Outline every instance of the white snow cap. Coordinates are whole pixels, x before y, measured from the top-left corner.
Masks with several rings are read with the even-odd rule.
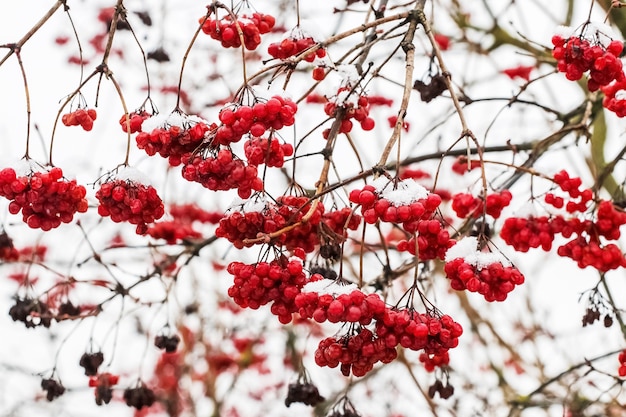
[[[581,32],[583,38],[593,44],[599,44],[605,47],[607,47],[611,41],[618,39],[614,31],[610,26],[603,23],[595,22],[589,22],[584,27],[579,29],[566,26],[558,26],[555,31],[555,35],[561,36],[564,40],[574,36],[579,36],[577,32]]]
[[[262,212],[266,210],[268,206],[268,201],[264,196],[259,195],[253,196],[246,200],[244,200],[238,197],[235,199],[227,209],[226,212],[233,211],[238,211],[243,213]]]
[[[464,237],[453,246],[447,250],[445,257],[445,262],[450,262],[459,258],[463,258],[465,262],[475,267],[480,270],[494,263],[499,263],[506,267],[511,266],[511,262],[500,253],[488,252],[482,252],[478,250],[478,239],[475,237]]]
[[[329,294],[335,296],[343,294],[349,294],[359,288],[354,284],[342,285],[330,280],[326,279],[320,279],[322,280],[312,281],[308,283],[300,290],[304,293],[309,293],[309,292],[321,294]]]
[[[134,168],[127,166],[119,168],[115,176],[114,177],[115,179],[133,181],[131,182],[139,183],[143,185],[151,185],[151,181],[150,181],[149,177],[142,172]]]
[[[399,207],[397,206],[407,205],[419,200],[427,198],[429,193],[428,190],[411,178],[400,181],[395,185],[385,177],[381,176],[370,183],[375,189],[379,196],[389,201],[394,206]]]
[[[171,126],[177,126],[183,128],[187,128],[201,122],[209,125],[208,122],[200,117],[193,115],[188,115],[177,112],[173,112],[169,114],[156,114],[145,120],[142,125],[142,130],[145,132],[149,132],[157,128],[167,128]]]

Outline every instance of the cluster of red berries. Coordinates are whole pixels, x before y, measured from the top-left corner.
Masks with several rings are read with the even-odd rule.
[[[62,123],[66,126],[80,126],[86,131],[91,131],[93,127],[93,123],[97,117],[97,113],[95,109],[84,109],[80,108],[72,112],[64,114],[61,119]]]
[[[299,222],[310,209],[312,202],[306,197],[282,196],[277,199],[276,204],[267,202],[261,211],[254,210],[246,212],[244,206],[242,211],[233,211],[229,213],[221,220],[215,232],[216,236],[227,238],[236,248],[251,247],[253,243],[246,243],[246,239],[255,239],[261,234],[271,234],[285,227]],[[308,221],[275,238],[275,241],[284,245],[290,250],[300,248],[308,253],[313,251],[315,247],[320,242],[315,229],[321,220],[325,208],[320,201]]]
[[[167,221],[163,221],[155,223],[149,226],[146,232],[148,235],[155,239],[163,239],[169,244],[174,244],[183,241],[195,240],[201,238],[202,234],[195,230],[191,224],[182,222],[177,220],[171,220]]]
[[[120,179],[113,180],[104,182],[96,193],[96,197],[99,201],[98,212],[103,217],[110,216],[111,220],[115,222],[128,222],[135,225],[137,234],[145,234],[148,229],[148,224],[152,223],[162,217],[164,213],[164,205],[155,188],[149,185],[145,185],[132,180]]]
[[[467,172],[481,167],[480,160],[471,160],[468,162],[467,156],[463,155],[456,158],[451,168],[453,172],[458,173],[456,174],[463,175],[467,173]]]
[[[278,317],[280,322],[284,324],[291,322],[293,313],[297,311],[295,300],[301,289],[306,284],[307,278],[303,270],[302,261],[280,259],[269,262],[260,262],[256,264],[250,265],[239,262],[233,262],[228,265],[227,270],[234,278],[234,283],[228,290],[228,295],[242,308],[256,309],[271,302],[271,312]]]
[[[503,209],[511,203],[512,195],[508,189],[502,191],[489,194],[484,199],[468,193],[461,193],[455,194],[452,198],[452,208],[459,218],[466,218],[470,216],[474,218],[478,218],[482,216],[483,212],[491,216],[495,219],[499,218]]]
[[[182,157],[183,168],[182,173],[183,178],[190,181],[199,183],[209,190],[215,191],[237,189],[238,195],[242,198],[248,198],[252,194],[252,190],[260,192],[263,188],[263,182],[258,176],[258,172],[255,166],[247,165],[241,160],[235,157],[229,148],[223,148],[214,155],[206,157],[200,154],[187,154]]]
[[[567,213],[574,213],[578,212],[582,213],[586,211],[588,207],[588,203],[592,201],[593,197],[593,193],[591,189],[581,189],[582,179],[578,177],[570,177],[568,173],[564,169],[556,174],[555,174],[553,179],[560,189],[568,194],[571,199],[579,199],[579,201],[570,200],[565,206]],[[561,208],[562,206],[561,202],[564,201],[557,198],[553,198],[549,192],[546,196],[546,203],[550,204],[557,208]]]
[[[319,294],[316,292],[302,292],[295,297],[295,304],[301,317],[309,319],[311,318],[320,323],[327,321],[334,323],[342,322],[359,323],[362,325],[367,325],[371,323],[373,319],[381,317],[386,308],[385,303],[378,294],[364,294],[360,289],[354,289],[352,292],[335,296],[331,294]]]
[[[376,322],[376,333],[387,347],[394,348],[399,345],[406,349],[417,351],[423,349],[427,355],[442,355],[450,349],[458,346],[458,339],[463,332],[462,326],[456,322],[448,315],[436,315],[428,313],[419,313],[412,309],[394,309],[386,310],[381,320]]]
[[[601,88],[601,89],[604,94],[603,103],[603,107],[615,113],[619,117],[626,117],[626,79],[622,80],[616,81],[608,85]]]
[[[500,233],[500,237],[517,251],[522,252],[527,252],[531,248],[536,248],[541,247],[545,251],[549,251],[552,247],[556,232],[552,219],[546,216],[532,216],[527,218],[521,217],[510,217],[505,220]]]
[[[0,171],[0,196],[7,198],[10,202],[8,209],[11,214],[17,214],[21,211],[24,222],[31,228],[37,228],[47,231],[57,227],[62,223],[70,223],[77,212],[83,213],[87,211],[86,188],[77,184],[76,180],[69,181],[64,179],[62,169],[54,166],[47,172],[33,172],[25,176],[18,176],[13,168],[5,168]]]
[[[577,262],[578,267],[582,269],[588,266],[595,268],[600,271],[604,272],[621,267],[626,267],[626,259],[620,248],[614,244],[601,244],[595,236],[580,236],[580,235],[557,249],[558,256],[568,257]]]
[[[438,194],[428,193],[424,198],[419,198],[414,201],[401,203],[385,198],[388,189],[378,190],[372,185],[368,184],[361,189],[355,189],[350,192],[349,199],[353,203],[361,205],[361,212],[366,223],[373,224],[378,220],[391,223],[402,223],[405,230],[412,233],[418,230],[420,220],[430,219],[441,203],[441,198]],[[391,183],[386,187],[394,187],[394,190],[388,190],[390,192],[403,192],[402,181],[393,185]]]
[[[554,47],[552,54],[557,61],[557,70],[566,74],[567,79],[574,81],[579,80],[585,72],[589,71],[588,87],[590,91],[596,91],[601,87],[609,84],[614,80],[620,81],[624,79],[621,60],[619,58],[624,45],[618,41],[611,41],[606,47],[599,44],[592,45],[587,39],[578,36],[565,39],[558,34],[552,37]]]
[[[312,37],[300,38],[291,37],[283,39],[281,42],[275,43],[271,43],[268,48],[268,53],[274,58],[280,59],[284,60],[292,56],[295,56],[308,49],[317,43],[315,41]],[[322,47],[313,52],[309,53],[303,59],[308,62],[313,62],[316,57],[323,58],[326,56],[326,51]]]
[[[422,363],[424,367],[427,372],[434,372],[435,369],[444,367],[448,365],[450,360],[448,351],[447,351],[439,355],[435,354],[427,354],[426,352],[422,352],[419,356],[419,359]],[[447,398],[443,394],[441,398]]]
[[[384,340],[377,336],[370,330],[366,328],[354,329],[354,334],[330,337],[321,340],[314,355],[315,361],[318,366],[326,366],[334,368],[340,365],[341,372],[345,376],[352,374],[358,377],[363,376],[373,369],[373,367],[377,362],[388,363],[392,362],[397,356],[397,352],[395,347],[389,347],[385,345]]]
[[[615,240],[619,239],[621,235],[620,227],[626,223],[626,213],[616,208],[612,202],[605,200],[600,200],[596,207],[594,220],[586,219],[582,220],[577,217],[565,218],[561,215],[551,217],[543,216],[539,217],[519,218],[513,217],[505,220],[500,235],[505,242],[519,251],[525,252],[532,248],[542,247],[546,251],[550,250],[555,236],[559,234],[566,238],[574,237],[571,241],[559,247],[557,253],[561,256],[568,257],[576,261],[580,268],[591,266],[603,272],[626,265],[626,258],[618,247],[614,244],[604,244],[599,239]],[[560,189],[569,195],[570,200],[565,203],[565,199],[552,193],[547,193],[544,198],[545,203],[559,209],[564,207],[569,214],[581,214],[587,212],[593,197],[592,189],[581,189],[582,179],[575,177],[570,177],[567,172],[561,171],[555,175],[554,180]]]
[[[370,107],[368,97],[364,95],[359,96],[356,103],[346,100],[339,99],[350,92],[349,87],[343,87],[338,90],[336,101],[328,101],[324,106],[324,110],[325,114],[331,117],[335,117],[338,108],[343,108],[345,111],[338,133],[347,133],[351,132],[353,125],[352,118],[360,123],[361,128],[366,131],[372,130],[375,126],[375,120],[369,117]],[[326,140],[330,133],[330,129],[325,129],[322,134]]]
[[[454,245],[455,240],[451,239],[448,231],[443,228],[440,221],[432,219],[433,220],[425,220],[418,222],[417,231],[417,237],[413,237],[409,240],[403,240],[397,243],[397,249],[402,252],[407,251],[413,255],[418,254],[420,261],[438,259],[443,260],[448,249]]]
[[[169,207],[169,213],[177,220],[181,222],[190,224],[194,222],[213,224],[218,224],[224,215],[223,212],[217,211],[207,211],[203,209],[196,204],[190,203],[186,204],[174,204]]]
[[[238,48],[242,44],[239,32],[240,31],[243,38],[243,43],[246,49],[251,50],[255,50],[261,42],[261,35],[270,32],[275,24],[275,19],[273,16],[260,13],[254,13],[250,16],[246,15],[238,16],[235,22],[229,14],[219,20],[201,18],[200,21],[204,33],[209,35],[214,39],[220,41],[224,48]]]
[[[347,207],[342,208],[342,209],[330,211],[324,214],[322,219],[322,223],[326,229],[332,231],[336,236],[346,237],[346,230],[356,230],[360,225],[362,218]]]
[[[487,265],[476,265],[468,263],[464,258],[457,258],[445,263],[444,270],[450,282],[452,288],[458,291],[467,290],[471,292],[476,292],[484,296],[487,301],[504,301],[509,293],[514,289],[516,285],[521,285],[524,281],[524,276],[518,269],[513,266],[506,266],[499,262],[493,262]]]
[[[170,166],[176,166],[180,165],[183,157],[191,154],[202,142],[210,127],[201,122],[190,123],[185,123],[183,127],[177,125],[157,127],[150,132],[140,132],[135,138],[138,148],[144,150],[148,155],[152,156],[158,154],[164,158],[168,158]]]
[[[283,166],[285,157],[293,155],[294,149],[292,145],[287,143],[281,143],[277,138],[273,137],[271,139],[265,138],[253,137],[244,143],[244,150],[248,163],[251,165],[257,166],[263,164],[269,167],[275,167],[279,168]]]
[[[618,375],[621,377],[626,377],[626,349],[622,351],[621,351],[618,356],[618,360],[620,365],[618,369]]]
[[[279,130],[286,126],[292,126],[295,122],[294,116],[298,109],[297,104],[290,99],[276,95],[265,102],[258,102],[252,106],[244,105],[237,105],[235,108],[227,107],[221,110],[219,114],[219,119],[222,124],[215,132],[212,141],[212,145],[222,145],[227,146],[232,143],[237,142],[246,134],[250,133],[252,136],[259,137],[263,136],[268,129]]]
[[[130,127],[130,133],[141,132],[143,122],[147,119],[151,117],[151,114],[143,110],[139,111],[132,112],[128,114],[128,121],[126,115],[122,115],[119,122],[124,133],[128,132],[128,127]]]

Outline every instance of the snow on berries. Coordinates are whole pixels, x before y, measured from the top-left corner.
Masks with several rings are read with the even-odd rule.
[[[197,182],[206,188],[213,191],[224,191],[233,189],[237,190],[239,197],[244,198],[249,198],[253,191],[261,191],[263,188],[263,182],[258,176],[258,172],[256,166],[248,165],[243,161],[235,156],[229,148],[224,148],[217,150],[209,148],[206,155],[199,153],[184,155],[182,159],[183,166],[182,171],[183,178],[189,181]]]
[[[222,145],[227,146],[232,143],[239,142],[244,135],[249,134],[256,137],[261,137],[269,130],[279,130],[286,126],[292,126],[295,122],[295,117],[298,107],[291,99],[276,95],[264,102],[259,100],[251,106],[242,104],[238,104],[225,107],[220,112],[218,117],[222,125],[219,126],[212,136],[212,146]]]
[[[352,101],[353,94],[350,87],[345,86],[338,89],[336,96],[332,100],[328,101],[324,104],[324,110],[325,114],[331,117],[335,117],[338,108],[343,108],[345,111],[338,133],[347,133],[351,132],[353,125],[352,119],[358,122],[363,130],[368,131],[372,130],[375,126],[375,120],[369,117],[370,105],[367,95],[361,95],[356,97],[356,102]],[[322,133],[323,137],[327,139],[330,133],[330,129],[325,129]]]
[[[126,222],[136,225],[136,233],[145,234],[148,229],[148,225],[161,218],[164,213],[164,205],[155,188],[139,181],[134,171],[127,167],[115,177],[103,182],[96,193],[96,197],[99,201],[98,212],[102,217],[110,217],[115,223]]]
[[[249,50],[255,50],[261,42],[261,35],[270,32],[275,24],[275,18],[270,15],[259,13],[254,13],[251,15],[245,15],[237,16],[236,20],[229,14],[227,14],[219,20],[210,18],[205,20],[204,17],[199,20],[202,25],[202,31],[213,39],[220,41],[224,48],[239,48],[242,44],[242,37],[245,48]],[[239,31],[241,31],[241,38],[239,32]]]
[[[97,117],[97,113],[95,109],[88,109],[81,108],[69,113],[63,114],[61,119],[62,123],[66,126],[80,126],[86,131],[91,131],[93,128],[93,123]]]
[[[430,193],[413,179],[397,180],[390,180],[382,176],[360,189],[352,190],[349,195],[350,202],[361,205],[361,212],[366,223],[373,224],[378,220],[391,223],[401,223],[405,230],[411,233],[417,231],[420,220],[430,219],[441,202],[441,197],[436,194]]]
[[[500,253],[484,252],[478,249],[478,239],[474,237],[464,237],[446,252],[444,270],[451,283],[451,287],[456,290],[466,290],[479,293],[488,301],[504,301],[513,289],[524,282],[524,275],[515,267]]]
[[[152,156],[158,153],[162,158],[168,158],[169,164],[173,166],[179,166],[183,157],[191,154],[203,141],[207,133],[213,126],[203,119],[196,116],[175,112],[165,115],[155,115],[148,118],[138,115],[131,116],[131,133],[139,126],[142,130],[135,138],[138,148],[144,150],[148,155]],[[126,124],[124,116],[120,121],[124,130]]]
[[[240,248],[252,246],[256,243],[249,242],[265,243],[265,239],[255,240],[261,235],[267,235],[278,231],[288,226],[297,225],[276,237],[270,242],[284,245],[289,251],[299,247],[307,253],[312,252],[319,243],[319,238],[315,230],[322,219],[324,208],[322,203],[318,202],[306,222],[298,224],[314,205],[307,197],[287,196],[278,197],[275,203],[267,201],[259,196],[254,196],[248,201],[229,210],[221,221],[215,232],[217,237],[223,237],[232,242],[235,247]]]
[[[11,214],[17,214],[21,212],[23,220],[29,227],[46,231],[59,227],[61,223],[70,223],[76,213],[83,213],[87,211],[88,206],[85,187],[77,184],[76,180],[67,180],[63,178],[63,170],[57,166],[45,171],[31,171],[24,175],[20,175],[12,168],[5,168],[0,171],[0,196],[10,200],[8,209]]]
[[[284,324],[291,322],[293,313],[298,312],[294,300],[308,280],[304,272],[301,260],[295,259],[288,260],[282,257],[269,262],[261,262],[251,265],[240,262],[233,262],[228,265],[227,270],[234,278],[233,284],[228,290],[228,295],[233,298],[236,304],[243,308],[257,309],[262,306],[271,303],[271,312],[278,317],[280,322]]]
[[[314,320],[319,323],[327,321],[331,323],[346,322],[368,325],[375,319],[381,318],[386,308],[385,303],[378,294],[365,294],[354,285],[342,285],[326,279],[312,280],[305,285],[301,293],[296,296],[295,303],[301,317]]]
[[[611,39],[598,28],[588,24],[583,29],[581,34],[577,35],[572,34],[566,37],[556,33],[552,38],[553,49],[552,54],[557,61],[557,70],[565,74],[568,80],[575,81],[581,79],[584,73],[589,72],[588,89],[594,91],[615,81],[622,81],[624,77],[622,63],[619,57],[623,49],[623,42]]]

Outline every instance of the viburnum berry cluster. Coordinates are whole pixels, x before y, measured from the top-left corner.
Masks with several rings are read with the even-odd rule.
[[[505,258],[500,253],[484,252],[478,249],[478,239],[474,237],[465,237],[459,241],[446,253],[444,270],[452,288],[459,291],[466,290],[483,295],[486,301],[504,301],[513,289],[524,282],[524,275]]]
[[[301,37],[299,38],[292,34],[291,36],[284,39],[280,42],[272,43],[268,46],[268,52],[273,58],[280,59],[286,59],[290,57],[298,55],[302,52],[310,48],[317,43],[315,41],[312,37]],[[310,52],[303,57],[306,62],[313,62],[317,56],[317,58],[324,58],[326,55],[326,50],[323,48],[319,48],[314,52]]]
[[[102,183],[99,189],[96,193],[96,197],[99,201],[98,212],[102,217],[110,217],[113,222],[128,222],[135,225],[137,234],[146,234],[149,225],[162,217],[164,213],[164,205],[155,188],[132,179],[120,178],[108,180]]]
[[[346,322],[367,325],[376,319],[381,318],[386,308],[385,304],[378,294],[365,294],[353,285],[348,285],[344,287],[319,276],[311,278],[300,294],[296,295],[295,302],[300,317],[314,320],[319,323],[327,321],[331,323]],[[341,293],[328,293],[326,286],[332,287],[333,291],[344,291]]]
[[[228,294],[240,307],[245,308],[257,309],[261,306],[271,303],[271,312],[278,317],[279,321],[284,324],[291,322],[294,314],[298,310],[294,300],[308,280],[304,272],[302,261],[298,259],[290,259],[279,258],[269,262],[261,262],[250,265],[239,262],[233,262],[229,264],[227,270],[234,278],[234,283],[228,290]]]
[[[398,251],[407,251],[413,255],[417,254],[421,261],[437,259],[443,260],[448,249],[454,245],[456,241],[450,238],[448,230],[444,229],[440,220],[431,219],[418,222],[416,233],[417,236],[412,237],[408,240],[402,240],[398,242],[397,247]]]
[[[341,373],[345,376],[352,374],[358,377],[363,376],[373,369],[374,365],[379,362],[388,363],[392,362],[397,356],[397,352],[395,347],[389,347],[385,344],[383,339],[367,328],[359,326],[351,326],[349,333],[339,336],[334,336],[323,339],[320,341],[314,355],[317,366],[326,366],[333,368],[340,366]]]
[[[293,155],[294,151],[293,146],[287,143],[282,143],[275,137],[268,138],[252,137],[244,143],[244,149],[245,155],[249,164],[256,166],[264,164],[268,167],[275,167],[279,168],[283,166],[285,158]]]
[[[458,338],[463,334],[463,328],[448,315],[433,314],[435,312],[419,313],[411,308],[387,308],[382,318],[376,322],[375,331],[379,338],[387,347],[395,350],[397,346],[416,351],[422,350],[426,357],[434,362],[433,357],[448,358],[447,351],[458,346]],[[442,366],[448,364],[441,359],[438,363]]]
[[[292,126],[295,122],[295,115],[298,109],[297,104],[290,99],[276,95],[265,102],[259,101],[251,106],[240,104],[223,108],[220,112],[218,117],[222,125],[218,127],[212,136],[212,146],[222,145],[227,146],[233,143],[240,141],[242,137],[248,133],[256,137],[261,137],[269,130],[279,130],[286,126]]]
[[[417,231],[420,220],[430,219],[441,202],[441,197],[435,193],[430,193],[423,187],[412,179],[401,180],[389,180],[385,177],[380,177],[361,189],[355,189],[350,192],[349,197],[350,201],[361,206],[361,212],[366,223],[373,224],[379,220],[390,223],[401,223],[405,231],[412,233]]]
[[[83,213],[87,211],[86,188],[77,184],[76,180],[69,181],[63,178],[63,170],[58,167],[54,167],[47,171],[37,171],[24,175],[18,175],[13,168],[5,168],[0,171],[0,196],[10,200],[9,209],[10,214],[17,214],[21,211],[23,220],[29,227],[46,231],[59,227],[63,223],[70,223],[76,213]]]
[[[485,198],[477,197],[468,193],[458,193],[452,196],[452,208],[459,218],[466,218],[470,216],[474,218],[480,218],[484,213],[496,219],[500,217],[503,209],[509,205],[512,199],[512,193],[508,190],[503,190],[500,192],[489,193]]]
[[[157,115],[147,118],[142,115],[133,115],[131,119],[131,134],[137,128],[144,129],[137,134],[135,139],[138,148],[143,150],[150,156],[157,154],[164,158],[168,158],[169,164],[173,166],[180,165],[183,157],[189,157],[203,141],[208,131],[215,128],[199,117],[186,115],[178,112],[174,112],[168,115]],[[119,121],[125,129],[125,116]]]
[[[120,118],[119,123],[123,131],[123,132],[127,133],[130,126],[130,134],[134,133],[141,132],[142,128],[143,122],[152,116],[151,114],[144,110],[138,110],[128,114],[128,116],[124,115]]]
[[[338,108],[342,108],[344,112],[338,133],[348,133],[352,131],[353,125],[352,119],[356,120],[360,125],[363,130],[368,131],[372,130],[375,126],[375,122],[373,118],[369,117],[370,105],[367,95],[358,95],[356,102],[351,101],[352,95],[355,94],[349,86],[339,88],[333,100],[327,101],[324,107],[325,114],[332,118],[336,117]],[[327,139],[330,133],[330,127],[322,132],[322,136]]]
[[[261,197],[253,196],[252,198],[240,206],[240,210],[230,210],[220,222],[215,232],[216,236],[226,238],[237,248],[249,247],[259,243],[266,243],[264,239],[256,240],[261,235],[269,235],[289,226],[293,226],[288,230],[272,239],[273,243],[283,244],[289,251],[298,248],[308,253],[313,251],[319,243],[319,238],[315,229],[322,219],[324,212],[324,205],[320,202],[311,202],[307,197],[287,196],[280,196],[275,203],[267,201]],[[305,215],[309,215],[306,222],[300,222]]]
[[[551,40],[554,47],[552,54],[557,61],[557,70],[563,72],[569,80],[574,81],[581,79],[584,73],[589,71],[588,89],[592,92],[615,81],[622,81],[624,77],[621,61],[619,57],[623,49],[623,42],[613,40],[605,44],[595,40],[591,41],[582,36],[572,36],[565,38],[559,35],[554,35]]]
[[[81,108],[69,113],[63,114],[61,119],[62,123],[66,126],[80,126],[86,131],[91,131],[93,128],[93,123],[97,117],[97,113],[95,109],[86,109]]]
[[[271,15],[259,13],[254,13],[250,15],[244,14],[235,18],[229,14],[220,19],[206,18],[204,17],[199,20],[202,25],[202,31],[216,40],[220,41],[224,48],[239,48],[243,44],[247,50],[255,50],[261,42],[261,35],[269,33],[275,25],[275,18]]]
[[[201,153],[188,154],[183,156],[182,161],[183,165],[182,170],[182,177],[188,181],[197,182],[206,188],[213,191],[222,191],[236,189],[240,198],[249,198],[253,191],[261,191],[263,188],[263,182],[258,176],[257,166],[248,165],[242,160],[236,157],[229,148],[223,148],[218,151],[214,149],[209,149],[206,156]]]
[[[555,175],[553,180],[566,195],[563,197],[547,192],[543,199],[548,205],[558,209],[564,209],[569,216],[558,214],[550,216],[510,217],[505,220],[500,235],[504,241],[518,251],[526,252],[531,248],[541,247],[546,251],[550,250],[556,235],[560,234],[564,237],[573,239],[557,248],[557,254],[574,260],[581,269],[590,266],[602,272],[626,266],[626,258],[617,244],[603,242],[620,239],[621,234],[620,227],[626,223],[626,213],[616,207],[611,201],[598,199],[592,212],[595,219],[580,217],[587,215],[593,201],[593,193],[591,189],[581,189],[582,181],[579,177],[570,177],[566,171],[560,171]]]

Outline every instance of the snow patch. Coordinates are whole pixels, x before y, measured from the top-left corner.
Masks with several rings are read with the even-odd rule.
[[[200,117],[193,115],[188,115],[177,112],[173,112],[169,114],[157,114],[145,120],[142,125],[142,130],[145,132],[150,132],[158,128],[164,128],[166,129],[172,126],[176,126],[181,128],[186,129],[199,123],[209,124],[208,122]]]
[[[389,201],[392,205],[396,207],[410,204],[416,201],[427,198],[429,193],[427,189],[411,178],[400,181],[395,184],[382,175],[370,183],[375,189],[377,194],[381,197]]]
[[[135,168],[126,166],[118,169],[118,170],[114,178],[117,179],[127,181],[131,181],[135,183],[139,183],[147,186],[151,185],[151,181],[147,175]]]
[[[450,262],[461,257],[467,263],[475,267],[480,270],[494,263],[499,263],[506,267],[511,266],[510,261],[500,253],[488,252],[482,252],[478,250],[478,239],[475,237],[465,237],[459,241],[446,252],[445,258],[445,262]]]
[[[355,290],[358,290],[358,287],[354,284],[342,285],[330,280],[326,279],[320,279],[322,280],[312,281],[308,283],[300,290],[304,293],[308,293],[329,294],[335,296],[343,294],[349,294]]]

